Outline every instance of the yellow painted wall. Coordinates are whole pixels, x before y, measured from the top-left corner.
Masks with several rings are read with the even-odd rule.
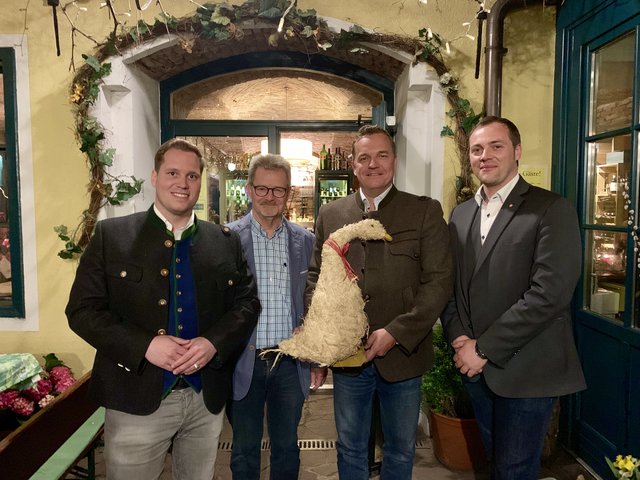
[[[57,224],[75,226],[87,202],[86,187],[88,176],[85,164],[73,134],[73,118],[67,91],[73,74],[69,71],[71,48],[69,23],[59,11],[62,55],[56,58],[51,12],[41,1],[31,1],[25,13],[25,0],[3,0],[0,22],[0,34],[25,34],[28,42],[35,208],[35,212],[22,212],[26,216],[35,215],[40,329],[36,332],[0,332],[0,352],[30,352],[39,355],[54,351],[79,374],[92,367],[93,349],[68,329],[64,311],[76,264],[72,261],[62,261],[56,254],[62,245],[52,228]],[[522,130],[526,163],[550,167],[555,9],[544,11],[540,5],[509,17],[505,40],[509,53],[505,60],[503,115],[513,118]],[[429,0],[427,7],[414,0],[352,0],[299,0],[298,8],[315,8],[320,15],[342,19],[376,30],[414,36],[421,27],[428,26],[446,38],[453,39],[466,33],[462,23],[473,20],[478,4],[471,0]],[[475,42],[461,37],[453,43],[450,64],[461,79],[461,92],[479,111],[482,103],[483,81],[473,79]],[[71,18],[78,28],[100,40],[111,30],[112,24],[99,0],[79,0],[77,4],[90,10],[82,12],[69,8]],[[453,206],[453,179],[458,161],[451,142],[446,142],[445,215]],[[192,12],[196,6],[187,0],[173,0],[162,4],[176,17]],[[80,52],[91,53],[92,43],[78,34],[76,41],[76,61],[80,64]],[[157,10],[151,8],[144,15],[148,21]],[[115,1],[117,6],[134,2]],[[135,22],[135,13],[128,23]],[[476,36],[475,25],[470,33]]]

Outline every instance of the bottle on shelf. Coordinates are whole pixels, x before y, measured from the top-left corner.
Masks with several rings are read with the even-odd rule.
[[[332,156],[331,151],[330,147],[327,151],[326,159],[327,170],[333,170],[333,154]]]
[[[353,153],[348,154],[344,153],[343,154],[343,155],[346,161],[346,169],[347,169],[351,170],[353,167]]]
[[[342,166],[343,158],[340,147],[336,147],[334,155],[334,161],[336,168],[334,169],[339,170],[343,169]]]
[[[617,192],[617,190],[618,184],[616,175],[612,175],[611,178],[609,186],[609,192],[612,194],[616,194]]]
[[[324,143],[320,152],[319,151],[320,169],[323,170],[327,170],[328,168],[326,159],[327,155],[328,152],[327,152],[325,144]]]

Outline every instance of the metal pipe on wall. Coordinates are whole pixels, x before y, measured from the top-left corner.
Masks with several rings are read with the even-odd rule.
[[[485,52],[485,93],[484,97],[485,103],[484,107],[485,115],[501,116],[502,81],[503,57],[507,51],[503,46],[504,21],[508,13],[519,8],[523,8],[534,4],[541,3],[545,0],[497,0],[490,10],[487,16],[487,36]]]

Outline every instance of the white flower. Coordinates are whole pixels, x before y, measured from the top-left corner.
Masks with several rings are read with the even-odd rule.
[[[446,85],[452,82],[453,80],[453,78],[451,74],[449,73],[444,73],[440,78],[440,82],[442,85]]]

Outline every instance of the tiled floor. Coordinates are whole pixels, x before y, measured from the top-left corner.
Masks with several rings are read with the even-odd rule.
[[[299,439],[304,440],[305,445],[301,452],[301,465],[300,480],[337,480],[336,453],[334,446],[336,435],[333,417],[333,408],[331,390],[312,394],[305,404],[299,431]],[[423,427],[419,427],[416,455],[414,465],[413,479],[446,480],[487,480],[488,476],[483,473],[449,471],[438,462],[434,457],[430,439],[426,436]],[[546,479],[567,480],[576,480],[579,474],[584,475],[584,480],[593,480],[593,477],[589,475],[565,453],[561,452],[544,468],[541,476]],[[229,464],[232,435],[230,426],[226,423],[221,435],[214,480],[228,480],[232,479]],[[262,452],[262,469],[261,480],[269,479],[269,452],[265,448]],[[100,451],[97,453],[97,479],[105,479],[104,468]],[[171,480],[170,464],[168,460],[161,480]],[[317,439],[321,442],[311,442]]]

